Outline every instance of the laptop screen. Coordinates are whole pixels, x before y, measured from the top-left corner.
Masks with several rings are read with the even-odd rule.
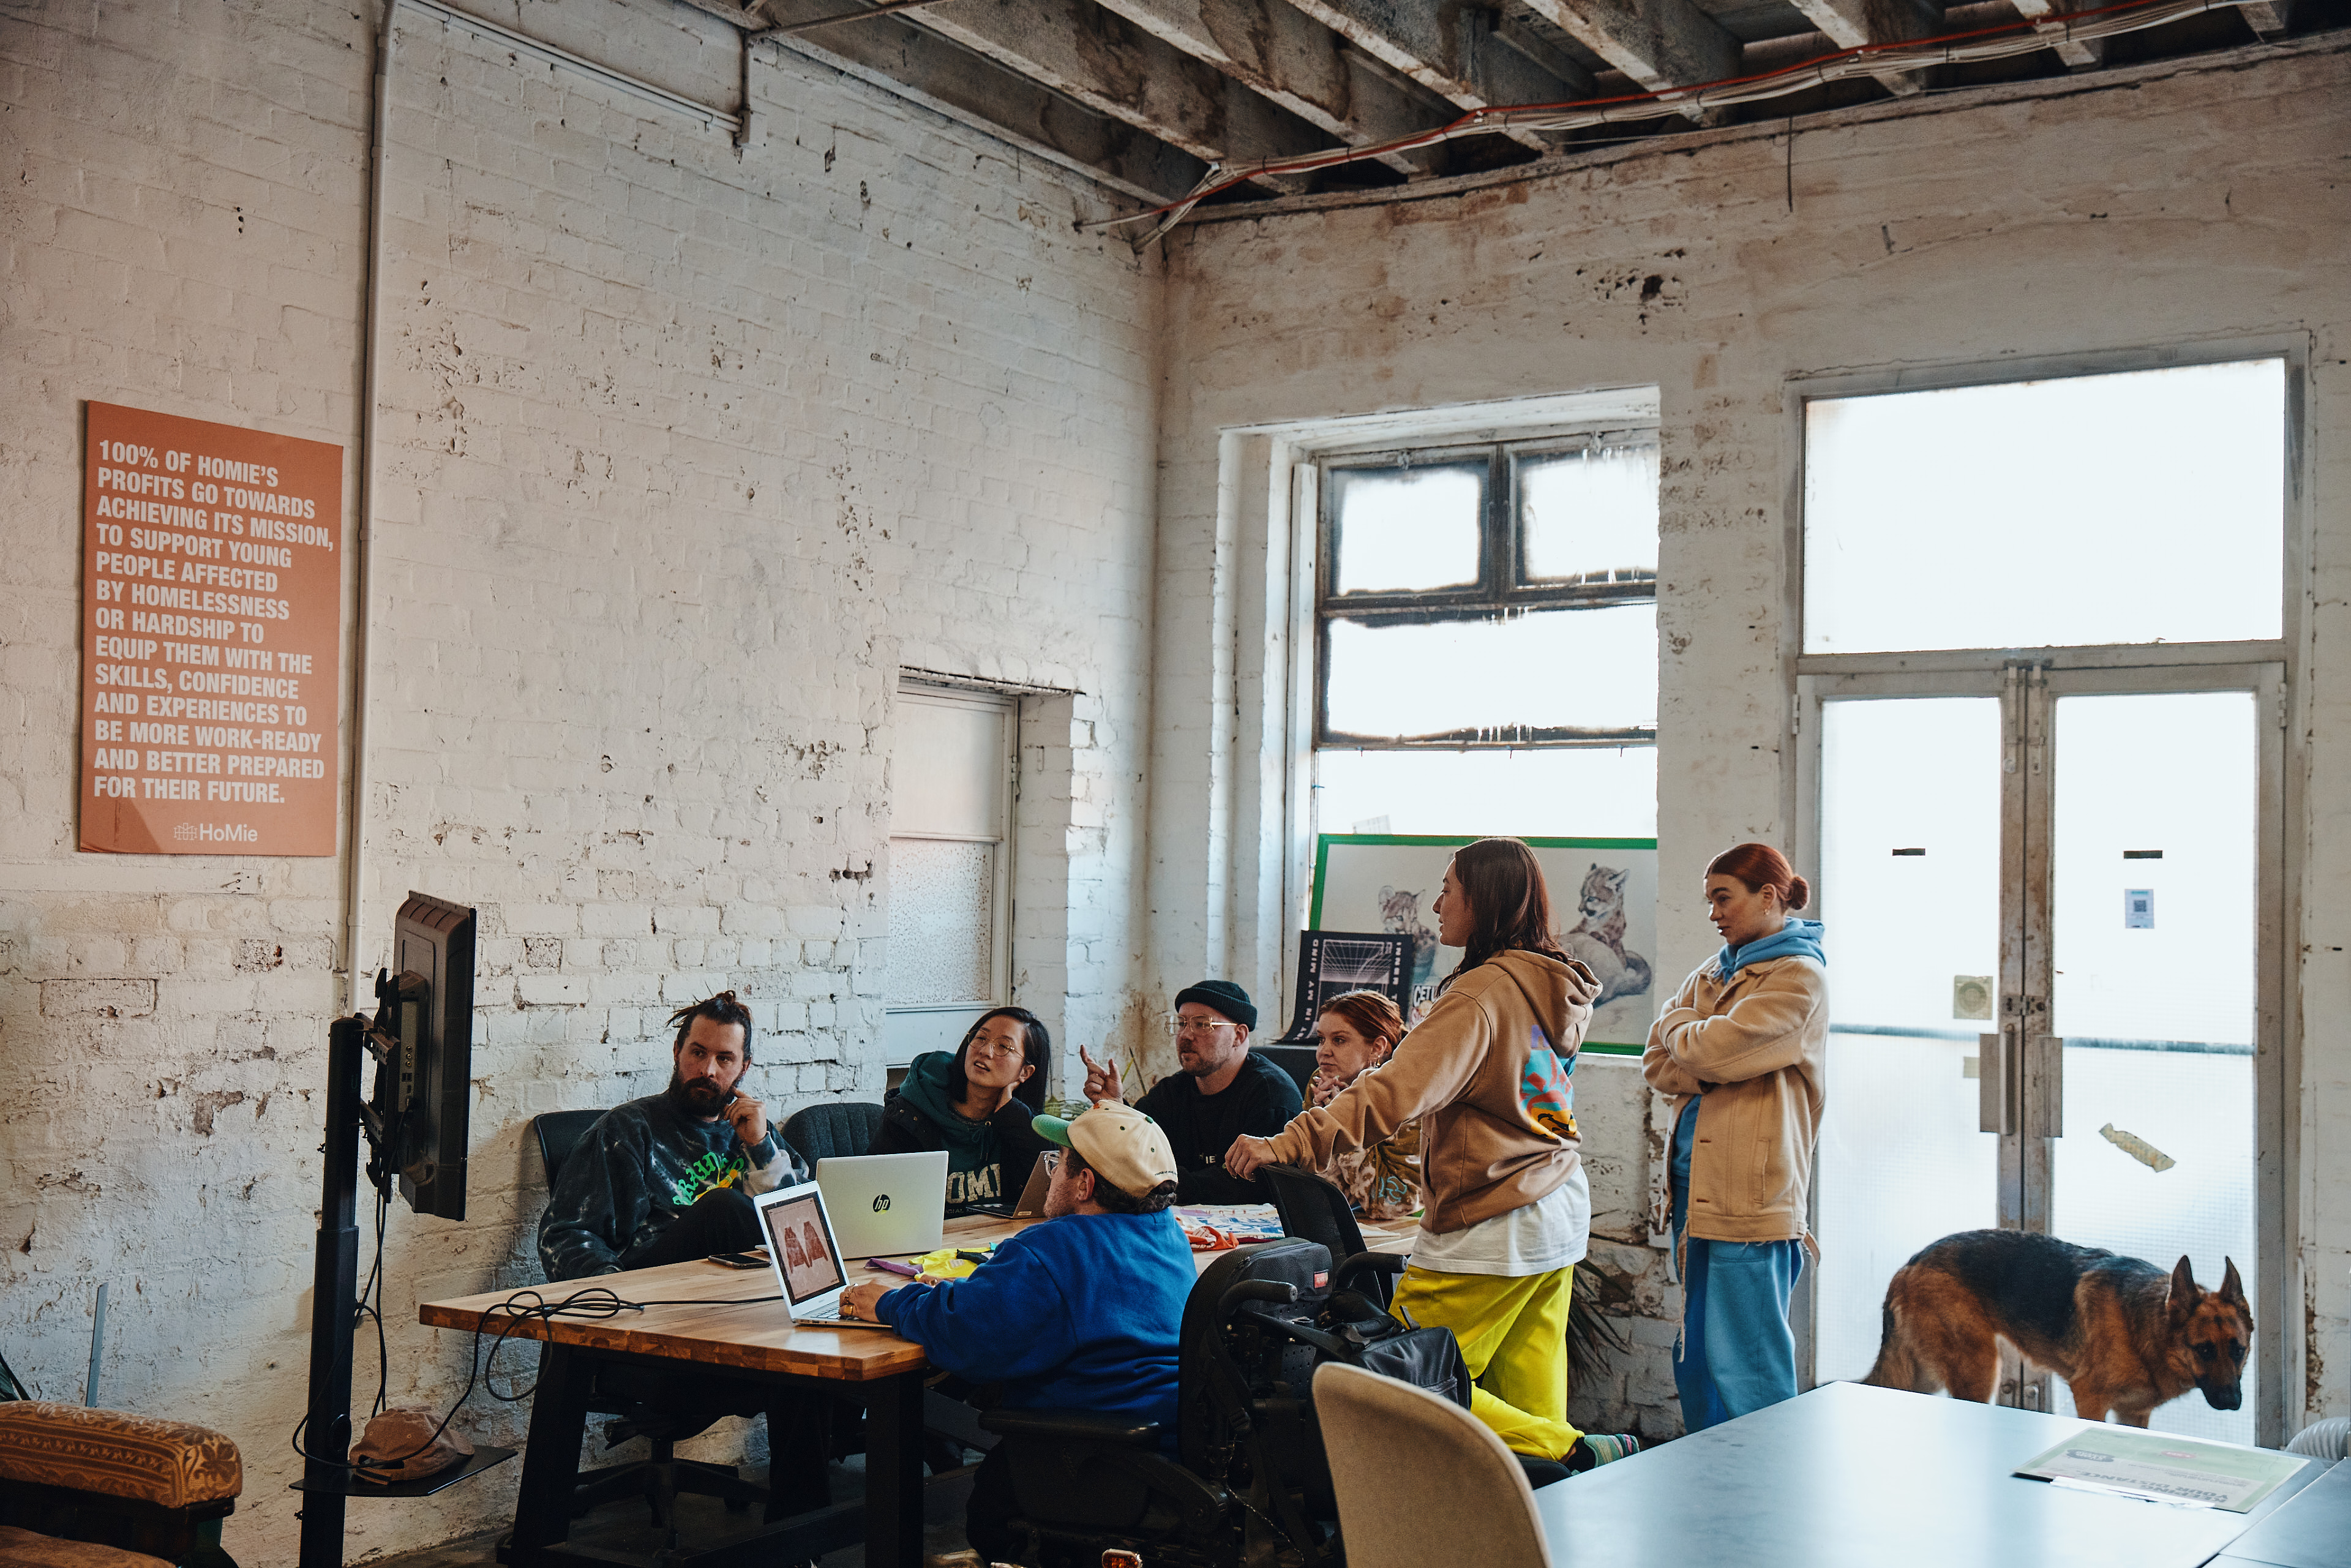
[[[762,1196],[759,1205],[761,1221],[789,1304],[798,1306],[841,1287],[846,1280],[820,1191],[813,1184],[803,1184]]]

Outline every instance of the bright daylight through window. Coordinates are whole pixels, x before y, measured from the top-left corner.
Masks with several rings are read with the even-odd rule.
[[[1317,831],[1648,837],[1656,826],[1657,448],[1654,431],[1614,431],[1544,443],[1332,459],[1323,465],[1315,764]]]
[[[2285,369],[2283,360],[2264,360],[1808,402],[1805,412],[1804,652],[1815,653],[2261,640],[2282,635]]]

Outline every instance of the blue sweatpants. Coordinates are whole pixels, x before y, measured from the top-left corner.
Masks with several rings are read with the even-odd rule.
[[[1796,1396],[1795,1343],[1788,1317],[1790,1300],[1802,1263],[1802,1242],[1793,1239],[1759,1243],[1735,1243],[1684,1238],[1687,1188],[1677,1181],[1673,1192],[1673,1231],[1684,1256],[1685,1313],[1682,1346],[1674,1369],[1687,1431],[1695,1432]]]

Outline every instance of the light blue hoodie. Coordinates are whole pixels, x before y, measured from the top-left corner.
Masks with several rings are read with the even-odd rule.
[[[1823,922],[1803,920],[1788,916],[1781,931],[1734,949],[1727,944],[1717,956],[1716,967],[1722,979],[1728,982],[1741,968],[1752,963],[1790,956],[1807,956],[1825,966],[1822,939],[1824,927]]]

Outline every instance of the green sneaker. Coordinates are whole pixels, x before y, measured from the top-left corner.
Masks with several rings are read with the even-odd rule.
[[[1563,1461],[1572,1473],[1583,1473],[1597,1467],[1638,1454],[1642,1447],[1640,1439],[1634,1434],[1584,1434]]]

